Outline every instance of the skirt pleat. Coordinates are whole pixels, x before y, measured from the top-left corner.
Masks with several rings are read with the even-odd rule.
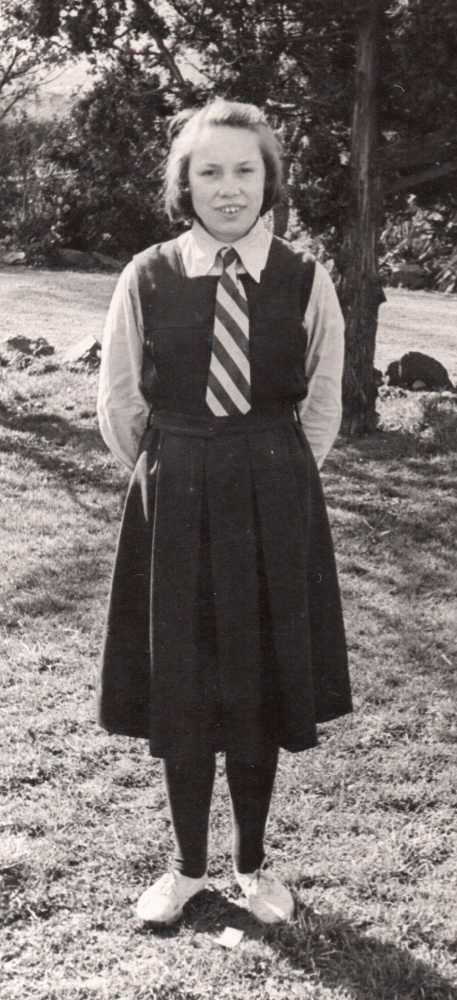
[[[131,478],[125,504],[114,561],[97,686],[97,701],[98,721],[108,732],[135,737],[149,737],[150,649],[150,588],[155,488],[157,476],[157,463],[151,459],[156,455],[159,437],[158,432],[150,432],[148,439],[149,449],[141,452]]]
[[[312,680],[306,579],[308,538],[310,529],[309,518],[303,515],[303,507],[307,506],[306,495],[309,491],[309,480],[306,485],[302,504],[293,464],[288,429],[281,429],[257,436],[262,440],[256,442],[251,435],[251,458],[255,490],[260,517],[261,542],[265,565],[277,671],[279,743],[287,749],[300,750],[315,744],[316,734]]]
[[[291,451],[300,496],[303,504],[306,496],[308,506],[302,510],[310,525],[309,544],[307,554],[307,590],[312,673],[316,720],[321,723],[339,717],[352,711],[352,704],[345,633],[340,592],[332,538],[321,480],[308,442],[301,427],[293,427],[290,433],[296,439]]]
[[[260,732],[261,720],[260,606],[259,575],[257,561],[256,533],[253,513],[251,477],[245,474],[249,466],[249,450],[246,435],[235,435],[227,441],[219,438],[206,443],[205,488],[208,503],[211,544],[211,557],[217,637],[218,665],[225,729],[233,746],[247,751],[247,744]]]
[[[100,678],[99,719],[108,731],[148,737],[152,754],[163,757],[203,743],[217,750],[239,752],[245,760],[255,759],[266,740],[295,752],[317,744],[316,724],[351,710],[345,641],[333,549],[319,476],[308,443],[299,429],[292,423],[263,430],[210,437],[152,429],[146,434],[128,494],[115,562]]]
[[[158,748],[165,747],[177,740],[183,745],[191,738],[200,713],[197,652],[198,582],[202,505],[202,486],[204,463],[203,442],[161,433],[161,444],[155,493],[150,591],[151,595],[150,642],[151,653],[150,714],[150,731]],[[173,706],[172,719],[170,710],[164,710],[164,706]]]

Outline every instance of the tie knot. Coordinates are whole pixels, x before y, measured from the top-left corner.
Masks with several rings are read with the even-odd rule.
[[[220,253],[222,259],[223,267],[224,271],[234,263],[238,259],[238,255],[236,251],[233,247],[226,247],[221,250]]]

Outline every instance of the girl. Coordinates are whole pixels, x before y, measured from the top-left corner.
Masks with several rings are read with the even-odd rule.
[[[198,111],[177,116],[166,175],[165,196],[169,217],[191,220],[191,226],[179,238],[153,246],[135,257],[122,274],[109,311],[103,345],[99,406],[100,429],[109,448],[133,472],[126,502],[114,568],[99,684],[99,720],[109,732],[148,739],[152,755],[162,758],[176,845],[172,868],[142,894],[136,911],[142,920],[169,924],[181,915],[185,903],[205,886],[207,875],[207,833],[217,751],[224,751],[233,815],[235,876],[255,917],[266,924],[292,917],[293,896],[266,864],[263,841],[280,746],[294,753],[316,745],[316,724],[351,711],[344,633],[332,545],[318,471],[339,429],[344,326],[334,289],[325,268],[267,232],[260,219],[280,197],[280,156],[277,142],[262,113],[254,106],[217,100]]]

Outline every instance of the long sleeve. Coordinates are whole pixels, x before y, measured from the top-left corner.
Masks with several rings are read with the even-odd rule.
[[[306,372],[309,380],[307,397],[299,406],[300,419],[319,468],[321,467],[337,435],[340,426],[342,413],[341,388],[344,358],[344,322],[335,289],[327,270],[317,261],[313,285],[304,321],[308,337],[308,343],[306,357]]]
[[[147,422],[149,408],[140,388],[143,348],[143,324],[134,265],[130,263],[121,274],[111,302],[104,330],[98,401],[98,415],[101,433],[109,449],[130,470],[134,468],[139,441]]]

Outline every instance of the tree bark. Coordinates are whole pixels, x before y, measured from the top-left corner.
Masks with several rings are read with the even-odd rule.
[[[457,159],[440,165],[423,170],[415,174],[412,173],[396,179],[392,181],[385,186],[386,193],[394,193],[406,189],[413,190],[416,186],[433,181],[457,171]]]
[[[393,143],[380,149],[380,158],[384,172],[389,173],[398,170],[411,170],[416,167],[424,166],[428,164],[433,165],[443,158],[449,159],[449,153],[453,153],[457,145],[457,132],[455,127],[453,131],[442,129],[436,132],[427,134],[413,140]]]
[[[287,232],[289,221],[290,209],[288,185],[291,165],[291,161],[289,157],[283,157],[282,161],[283,169],[283,188],[281,200],[278,204],[273,207],[273,229],[274,235],[283,238]]]
[[[274,206],[272,211],[273,217],[273,229],[274,235],[283,238],[288,229],[289,217],[289,201],[288,201],[287,192],[282,198],[280,203]]]
[[[350,163],[351,179],[348,217],[341,258],[341,272],[340,297],[346,322],[346,352],[343,385],[343,413],[342,432],[350,435],[369,433],[376,429],[377,419],[375,404],[377,392],[373,371],[378,310],[384,298],[378,271],[378,247],[381,213],[381,179],[378,155],[378,87],[380,36],[382,26],[383,0],[367,0],[365,11],[361,17],[357,42],[355,94],[352,129]]]
[[[154,40],[165,64],[166,64],[172,77],[181,89],[185,89],[188,85],[181,72],[173,56],[165,44],[161,36],[157,30],[154,18],[154,12],[149,3],[149,0],[134,0],[135,5],[142,16],[145,24],[149,33]]]

